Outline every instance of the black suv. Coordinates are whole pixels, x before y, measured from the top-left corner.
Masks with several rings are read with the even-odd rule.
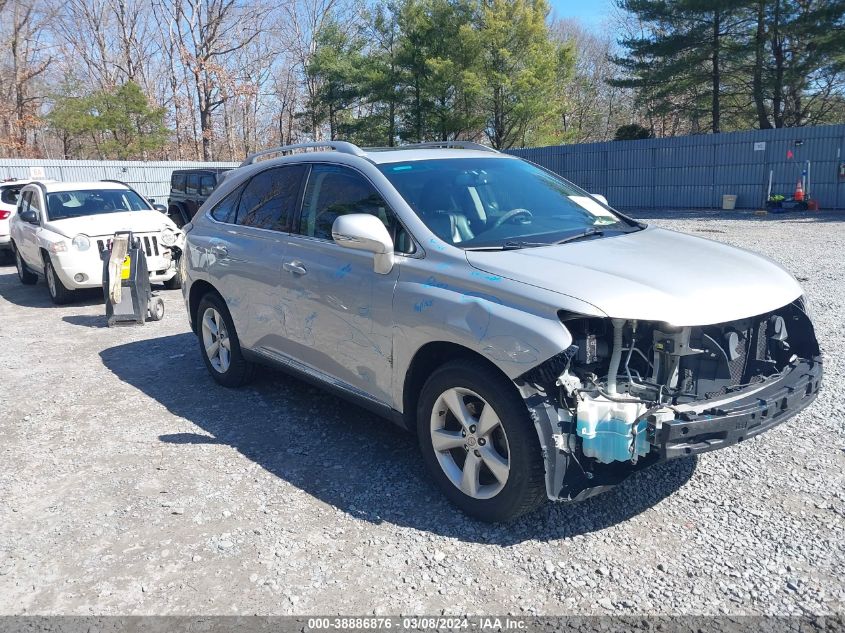
[[[168,200],[168,215],[180,228],[190,221],[221,180],[224,172],[229,171],[229,168],[200,168],[192,169],[173,170],[171,177],[171,189]]]

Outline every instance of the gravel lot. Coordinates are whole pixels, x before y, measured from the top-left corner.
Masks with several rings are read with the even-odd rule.
[[[254,385],[239,391],[223,390],[207,376],[178,291],[164,291],[166,319],[140,327],[107,329],[97,293],[73,306],[52,307],[45,286],[22,287],[11,266],[0,270],[0,614],[301,614],[496,613],[841,614],[845,600],[845,405],[845,327],[845,216],[686,215],[652,218],[654,223],[760,251],[785,264],[805,285],[825,357],[825,387],[815,405],[785,425],[731,449],[654,467],[609,493],[577,505],[550,505],[510,526],[487,526],[465,518],[450,507],[427,478],[413,438],[367,413],[282,374],[265,371]]]

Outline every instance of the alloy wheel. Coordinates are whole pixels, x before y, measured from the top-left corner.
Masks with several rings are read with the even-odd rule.
[[[510,452],[507,437],[500,419],[493,407],[477,394],[469,389],[455,387],[444,391],[437,399],[431,413],[430,426],[431,440],[438,462],[451,483],[468,496],[477,499],[489,499],[497,495],[505,487],[510,471]]]
[[[210,363],[217,372],[224,373],[228,370],[231,362],[231,343],[222,314],[210,307],[205,310],[201,322],[202,335],[205,352]]]

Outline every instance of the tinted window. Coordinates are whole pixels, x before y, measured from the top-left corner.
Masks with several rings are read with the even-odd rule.
[[[388,229],[396,245],[396,251],[409,252],[413,250],[411,241],[393,213],[371,183],[356,172],[344,167],[332,165],[315,165],[312,170],[304,196],[302,213],[300,223],[300,232],[305,235],[331,240],[331,230],[335,219],[341,215],[356,213],[366,213],[379,217]]]
[[[7,187],[2,189],[2,193],[0,193],[0,200],[5,204],[12,205],[16,205],[19,195],[20,191],[20,187]]]
[[[187,176],[186,191],[187,194],[197,194],[199,187],[199,174],[190,174]]]
[[[296,210],[302,179],[306,169],[303,164],[269,169],[258,174],[251,179],[244,190],[240,200],[237,223],[246,226],[282,231],[290,231],[292,218]]]
[[[171,185],[172,190],[177,192],[184,193],[186,184],[186,178],[185,174],[172,174]]]
[[[211,217],[219,222],[234,223],[237,214],[238,202],[245,186],[241,185],[222,200],[214,207],[210,213]]]
[[[215,178],[211,175],[202,175],[200,183],[200,195],[205,196],[209,196],[212,192],[215,186]]]

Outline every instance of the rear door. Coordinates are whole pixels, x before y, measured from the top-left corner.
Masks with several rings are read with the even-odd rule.
[[[207,260],[204,266],[225,299],[236,325],[241,343],[246,348],[260,347],[284,334],[283,312],[278,304],[277,289],[280,282],[286,240],[297,205],[306,167],[302,165],[273,167],[257,174],[210,210],[214,228],[196,242],[206,253]]]

